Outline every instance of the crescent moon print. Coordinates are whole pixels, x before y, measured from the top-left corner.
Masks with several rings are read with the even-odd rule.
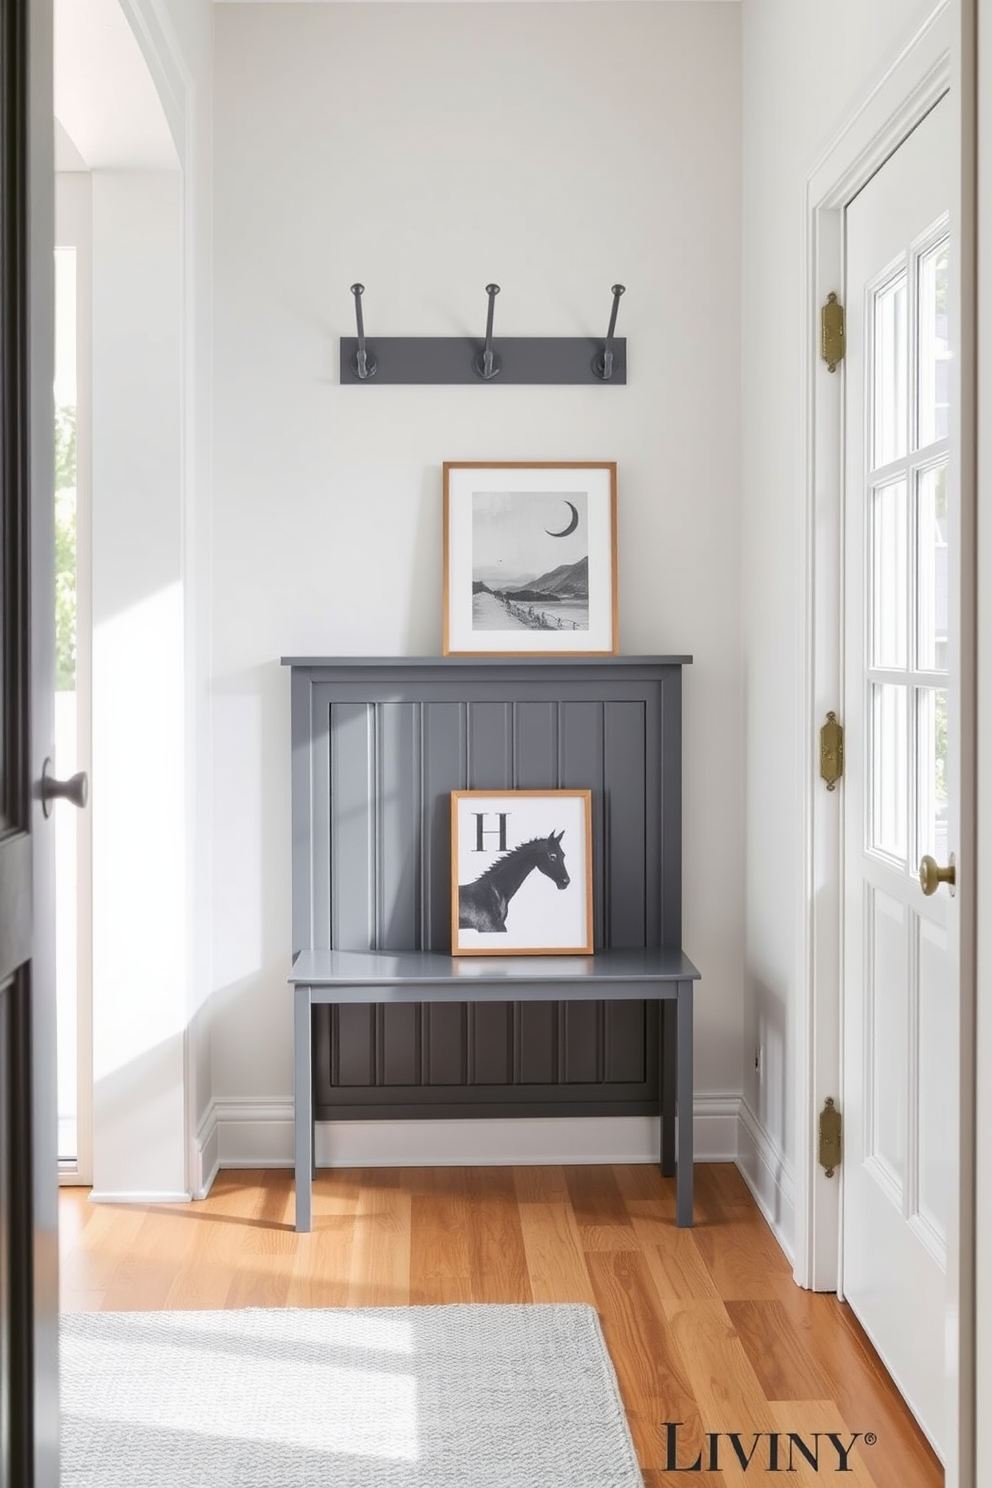
[[[576,529],[579,522],[579,514],[575,505],[569,501],[564,502],[571,512],[571,518],[569,523],[565,528],[560,531],[552,531],[549,529],[545,529],[547,535],[556,538],[561,538],[571,535]]]
[[[445,655],[605,655],[617,653],[617,462],[494,462],[468,461],[443,463],[443,649]]]
[[[491,633],[518,632],[525,651],[528,647],[522,632],[534,632],[531,649],[549,649],[538,643],[551,641],[550,632],[571,638],[570,649],[581,650],[589,632],[589,544],[590,522],[589,493],[560,478],[541,491],[538,481],[522,483],[522,489],[481,487],[471,490],[472,630]]]

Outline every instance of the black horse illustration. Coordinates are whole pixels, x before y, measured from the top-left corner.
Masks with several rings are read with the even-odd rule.
[[[523,843],[502,856],[470,884],[459,886],[459,928],[489,933],[506,932],[506,921],[509,902],[534,868],[553,881],[561,891],[570,883],[561,848],[562,832]]]

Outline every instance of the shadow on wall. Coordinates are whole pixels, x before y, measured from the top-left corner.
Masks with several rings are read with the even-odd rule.
[[[291,929],[290,699],[289,672],[275,659],[214,680],[212,691],[213,774],[212,781],[212,843],[213,958],[210,995],[206,1016],[212,1053],[212,1092],[215,1097],[288,1095],[292,1087],[292,1003],[287,981],[292,950]]]
[[[440,462],[436,467],[425,467],[420,480],[420,508],[409,569],[410,581],[406,607],[407,619],[404,629],[408,640],[403,649],[411,654],[441,654],[443,577],[443,476]],[[436,595],[436,607],[433,613],[424,604],[424,592]]]
[[[755,1008],[755,1048],[760,1051],[760,1067],[755,1076],[755,1113],[766,1141],[766,1161],[772,1164],[776,1196],[782,1192],[783,1184],[791,1190],[791,1168],[786,1154],[788,1146],[788,1125],[792,1118],[786,1082],[787,1055],[786,1002],[784,994],[758,978],[751,977],[751,994]]]
[[[184,1036],[181,1030],[95,1077],[93,1096],[94,1140],[93,1198],[168,1200],[189,1198],[185,1166],[185,1091]]]
[[[290,765],[289,676],[275,660],[215,680],[212,687],[214,918],[214,987],[241,983],[272,958],[278,942],[288,952],[290,929]]]

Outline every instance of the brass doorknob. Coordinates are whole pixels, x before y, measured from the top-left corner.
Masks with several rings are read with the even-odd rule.
[[[956,868],[955,857],[951,853],[947,867],[941,868],[932,856],[924,855],[921,860],[919,870],[920,885],[924,895],[929,896],[934,894],[941,883],[947,883],[953,896],[956,883]]]

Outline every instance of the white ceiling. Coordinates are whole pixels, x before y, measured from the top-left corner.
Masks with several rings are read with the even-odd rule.
[[[162,107],[136,40],[118,0],[54,0],[54,94],[56,122],[56,169],[177,169],[178,160]]]

